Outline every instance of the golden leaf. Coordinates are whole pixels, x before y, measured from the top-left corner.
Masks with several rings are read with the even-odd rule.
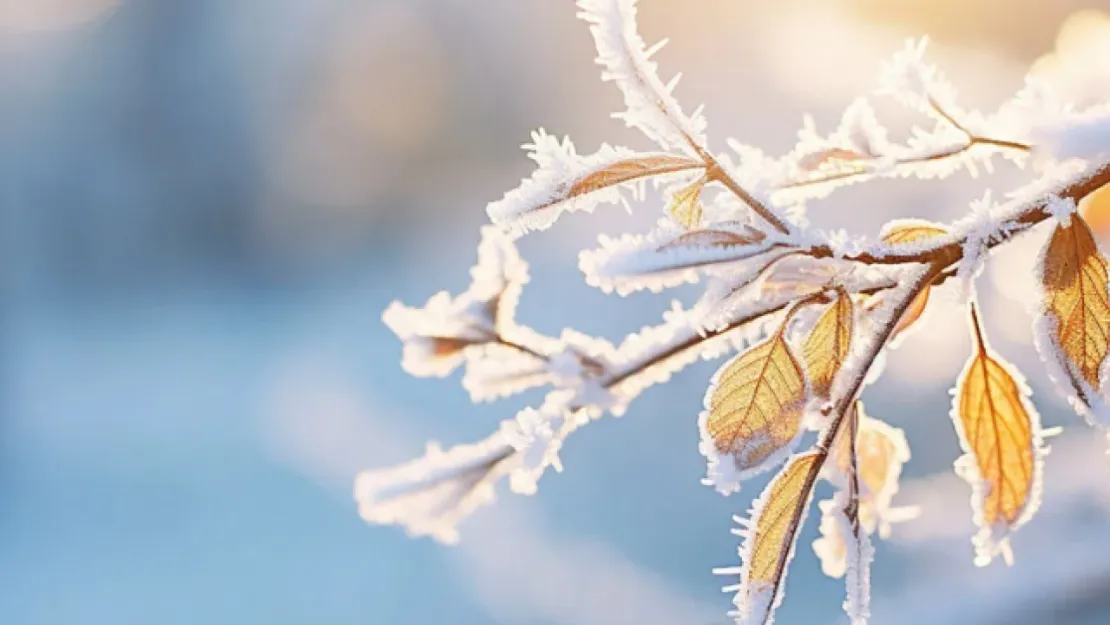
[[[1096,238],[1105,242],[1110,235],[1110,186],[1103,186],[1087,196],[1078,204],[1079,213]]]
[[[917,322],[926,310],[931,290],[931,286],[925,286],[910,304],[900,318],[891,334],[891,339],[897,336]]]
[[[895,220],[885,225],[880,236],[881,240],[889,245],[902,245],[921,241],[946,235],[948,231],[944,226],[921,220],[911,219],[913,220]]]
[[[567,189],[564,195],[557,199],[560,201],[587,194],[608,187],[647,177],[678,172],[705,166],[703,162],[688,157],[662,154],[643,156],[617,161],[584,176],[573,182]]]
[[[706,409],[702,414],[704,433],[717,453],[731,456],[736,470],[743,474],[761,471],[776,453],[787,449],[799,434],[805,398],[805,382],[803,372],[784,337],[785,322],[774,334],[722,366],[715,375],[705,398]]]
[[[766,487],[753,506],[749,521],[739,520],[746,527],[744,544],[741,548],[741,558],[743,566],[738,594],[735,601],[744,622],[763,624],[772,621],[774,609],[781,603],[788,564],[793,555],[797,537],[813,493],[814,482],[822,459],[821,453],[810,451],[794,457]]]
[[[703,176],[688,185],[674,192],[667,206],[667,212],[673,216],[678,223],[687,229],[694,229],[700,226],[702,218],[702,208],[700,202],[700,193],[708,182],[708,178]]]
[[[883,242],[893,246],[917,243],[928,239],[948,235],[947,229],[940,225],[921,220],[898,220],[887,223],[880,236]],[[926,286],[907,308],[899,320],[891,334],[891,339],[897,336],[915,323],[922,315],[926,309],[930,295],[931,287]]]
[[[833,380],[848,354],[853,331],[854,311],[851,296],[843,289],[839,287],[835,301],[820,315],[803,344],[803,354],[806,365],[806,369],[814,394],[820,397],[827,397]]]
[[[1079,376],[1094,392],[1100,388],[1099,370],[1108,353],[1108,335],[1110,331],[1110,298],[1108,294],[1108,278],[1107,263],[1100,253],[1086,221],[1074,214],[1067,225],[1057,225],[1047,245],[1042,264],[1041,274],[1044,296],[1044,314],[1050,321],[1049,335],[1054,347],[1066,357],[1068,374],[1080,397],[1087,401],[1085,390],[1075,377]]]
[[[956,464],[957,472],[973,486],[972,501],[976,525],[981,529],[974,540],[978,564],[986,564],[997,552],[1010,560],[1006,536],[1025,522],[1039,504],[1042,453],[1039,415],[1028,400],[1030,392],[1019,372],[991,350],[983,335],[976,306],[972,302],[970,311],[973,343],[973,352],[957,382],[954,394],[952,417],[965,455]]]
[[[910,451],[903,431],[867,414],[861,401],[857,401],[851,409],[855,411],[856,421],[856,466],[860,488],[859,497],[859,518],[862,526],[870,533],[878,529],[882,537],[889,533],[889,522],[904,514],[902,510],[892,514],[891,505],[899,487],[899,480],[903,466],[910,458]],[[846,482],[851,472],[850,428],[845,424],[835,438],[830,457],[832,467],[840,474],[833,480],[836,484]]]

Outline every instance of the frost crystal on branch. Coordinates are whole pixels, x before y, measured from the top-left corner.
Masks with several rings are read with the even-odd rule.
[[[621,189],[638,190],[649,179],[705,168],[703,161],[662,153],[635,153],[630,150],[603,145],[598,152],[588,156],[579,156],[568,136],[561,142],[541,129],[532,135],[533,142],[524,146],[537,164],[537,170],[517,188],[509,192],[500,200],[487,205],[487,213],[493,222],[504,227],[510,235],[519,236],[533,230],[542,230],[551,226],[563,212],[578,211],[590,212],[598,205],[626,202]]]
[[[391,469],[363,472],[356,478],[354,494],[362,517],[372,523],[402,525],[411,536],[430,536],[442,542],[451,543],[458,541],[457,523],[476,509],[493,501],[495,482],[513,469],[519,459],[514,450],[500,433],[476,444],[457,446],[445,452],[434,442],[429,443],[423,457]]]
[[[362,472],[355,493],[363,519],[454,542],[460,522],[488,502],[501,479],[517,494],[533,494],[549,468],[563,471],[560,453],[570,437],[604,415],[622,416],[645,389],[664,382],[696,360],[729,357],[710,379],[699,414],[693,402],[685,415],[706,459],[706,484],[728,495],[757,473],[776,471],[741,525],[740,565],[715,571],[739,579],[733,586],[736,623],[770,625],[784,596],[788,571],[818,481],[826,480],[836,492],[820,504],[820,537],[812,544],[825,573],[846,579],[844,609],[854,625],[868,623],[873,538],[887,539],[893,524],[916,515],[916,508],[892,505],[910,449],[903,430],[865,414],[860,394],[881,378],[888,351],[912,333],[928,310],[949,304],[930,295],[953,277],[961,283],[953,298],[969,303],[972,353],[955,380],[951,416],[963,454],[954,467],[971,488],[976,563],[1010,555],[1009,542],[1040,504],[1045,433],[1022,374],[990,347],[974,301],[977,282],[994,249],[1035,228],[1052,229],[1038,266],[1039,308],[1035,340],[1051,379],[1090,423],[1110,428],[1106,383],[1110,362],[1110,271],[1087,218],[1101,209],[1091,201],[1110,181],[1110,88],[1093,97],[1090,63],[1071,62],[1066,81],[1032,72],[1014,98],[988,114],[960,108],[953,87],[925,57],[926,40],[912,41],[883,67],[880,93],[891,96],[930,124],[912,128],[905,142],[893,142],[867,96],[850,101],[833,132],[822,135],[807,116],[793,149],[778,157],[730,138],[733,156],[709,152],[701,110],[686,115],[657,69],[635,27],[636,0],[579,0],[577,5],[593,36],[604,78],[620,88],[626,109],[616,115],[657,142],[660,152],[641,152],[605,145],[588,156],[540,129],[527,147],[537,170],[486,210],[494,225],[484,228],[470,287],[458,295],[438,292],[420,309],[393,303],[382,318],[403,342],[402,367],[416,376],[444,376],[463,366],[462,384],[475,401],[493,400],[528,389],[545,388],[545,400],[501,421],[484,440],[443,451],[432,443],[423,457],[398,467]],[[563,213],[646,199],[649,189],[662,201],[663,214],[648,233],[606,237],[578,258],[586,283],[620,295],[702,283],[695,303],[686,307],[675,301],[660,322],[610,342],[569,329],[548,337],[516,321],[516,304],[529,275],[512,239],[551,226]],[[938,180],[957,172],[992,173],[997,154],[1030,171],[1025,183],[1006,192],[988,191],[950,223],[896,218],[872,234],[810,228],[805,202],[825,197],[843,187],[882,178]]]
[[[623,94],[626,110],[617,114],[628,126],[637,128],[665,149],[691,150],[690,142],[704,146],[705,121],[699,110],[689,116],[683,113],[672,93],[678,77],[665,85],[656,73],[656,63],[650,58],[665,45],[666,39],[647,50],[636,28],[637,0],[578,0],[579,17],[588,22],[598,51],[597,63],[605,68],[601,79],[615,82]]]

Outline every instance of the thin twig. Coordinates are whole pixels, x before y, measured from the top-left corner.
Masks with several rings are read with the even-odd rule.
[[[895,248],[886,253],[878,255],[867,252],[843,256],[842,259],[871,265],[892,265],[916,263],[925,264],[941,264],[944,269],[958,262],[963,258],[964,239],[960,238],[932,248],[916,249],[901,251]],[[1015,235],[1025,231],[1049,218],[1050,214],[1046,209],[1048,198],[1043,196],[1031,201],[1019,210],[1012,220],[999,225],[999,230],[1007,232],[1006,236],[989,238],[987,248],[996,247]],[[1057,194],[1060,198],[1078,201],[1102,187],[1110,183],[1110,163],[1106,163],[1086,176],[1058,190]],[[816,246],[802,252],[815,258],[828,258],[837,256],[829,246]]]
[[[724,186],[739,199],[747,205],[771,226],[781,233],[788,235],[792,233],[789,225],[781,219],[769,208],[740,185],[731,174],[722,167],[717,159],[703,146],[686,133],[682,132],[683,137],[691,148],[704,162],[706,167],[706,177],[711,181],[718,182]]]
[[[782,234],[790,234],[791,230],[788,224],[782,220],[771,210],[747,191],[710,155],[706,153],[702,156],[707,159],[707,168],[706,172],[709,179],[720,183],[747,205],[762,218]]]
[[[1004,150],[1023,152],[1030,152],[1034,146],[1017,141],[980,136],[972,132],[939,104],[934,98],[929,97],[928,102],[931,108],[953,128],[964,135],[966,139],[964,145],[928,155],[894,160],[893,164],[894,168],[903,168],[946,159],[966,153],[976,146],[989,146]],[[821,177],[795,181],[779,186],[777,190],[789,190],[870,175],[875,175],[878,171],[864,167],[851,170],[837,172]]]

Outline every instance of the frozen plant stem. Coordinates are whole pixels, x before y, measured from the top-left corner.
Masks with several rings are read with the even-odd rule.
[[[410,533],[453,542],[459,522],[493,499],[494,486],[504,478],[514,493],[532,494],[549,467],[562,471],[559,452],[571,435],[607,413],[619,417],[647,387],[663,382],[692,362],[738,352],[720,367],[708,385],[697,422],[708,485],[728,496],[755,474],[777,471],[741,523],[740,566],[717,571],[741,579],[732,587],[737,623],[770,625],[785,593],[787,571],[818,480],[827,480],[838,492],[821,504],[821,538],[813,544],[828,575],[846,578],[845,610],[855,625],[868,620],[872,533],[884,539],[908,510],[892,506],[909,446],[902,431],[864,412],[861,391],[877,377],[876,363],[887,347],[921,317],[932,289],[957,276],[974,311],[974,282],[992,250],[1041,224],[1055,228],[1041,256],[1037,344],[1060,391],[1091,424],[1110,427],[1102,372],[1110,354],[1110,267],[1077,207],[1110,183],[1110,145],[1091,147],[1087,154],[1053,152],[1077,128],[1110,123],[1110,104],[1081,113],[1044,104],[1067,99],[1033,82],[993,116],[959,113],[950,87],[923,58],[924,45],[911,43],[889,64],[881,91],[936,122],[934,131],[916,130],[906,145],[891,144],[866,97],[846,107],[838,130],[822,137],[807,123],[794,150],[778,159],[731,141],[740,161],[709,152],[701,108],[687,115],[672,94],[676,81],[661,81],[653,55],[635,30],[636,0],[578,0],[579,14],[590,26],[605,79],[618,85],[626,107],[616,116],[658,144],[654,152],[602,145],[594,154],[579,154],[571,141],[537,131],[528,147],[536,171],[489,207],[470,287],[461,294],[438,293],[419,309],[394,303],[382,317],[404,342],[403,367],[415,375],[440,377],[463,367],[463,385],[475,401],[493,400],[529,389],[548,388],[544,401],[505,420],[485,439],[445,450],[431,444],[425,455],[398,467],[362,472],[355,487],[361,513],[368,522],[401,525]],[[529,275],[513,240],[553,225],[562,215],[643,197],[650,182],[667,204],[662,218],[649,233],[599,238],[599,247],[578,256],[587,283],[620,295],[702,281],[704,289],[694,306],[669,310],[661,323],[629,334],[617,345],[567,328],[558,336],[544,336],[515,320],[516,303]],[[976,564],[1012,557],[1008,539],[1035,513],[1039,503],[1043,431],[1023,376],[988,345],[986,327],[976,324],[977,349],[955,385],[952,418],[964,453],[954,468],[971,486]],[[842,187],[884,177],[944,178],[958,171],[988,169],[999,154],[1034,170],[1031,181],[992,203],[990,193],[950,225],[910,219],[887,222],[876,237],[812,231],[805,223],[805,201],[822,198]]]

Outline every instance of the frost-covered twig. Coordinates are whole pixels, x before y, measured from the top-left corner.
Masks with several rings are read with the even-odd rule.
[[[403,367],[416,375],[441,376],[465,365],[464,385],[475,400],[490,400],[530,388],[547,387],[545,401],[505,420],[484,441],[443,451],[432,445],[424,457],[396,468],[367,471],[359,477],[356,495],[366,521],[405,526],[409,532],[454,541],[458,522],[491,499],[495,484],[505,477],[514,492],[531,495],[549,466],[561,472],[560,451],[571,434],[607,413],[619,417],[645,388],[662,383],[693,361],[738,352],[714,374],[696,420],[707,465],[705,483],[728,495],[754,474],[779,469],[741,524],[740,564],[717,572],[736,576],[736,621],[769,625],[784,594],[786,575],[817,481],[827,479],[838,491],[822,503],[821,537],[814,546],[827,573],[847,578],[845,609],[855,625],[868,622],[872,533],[886,539],[892,524],[914,513],[891,505],[910,449],[902,431],[864,413],[860,392],[879,377],[885,352],[925,311],[931,289],[956,276],[972,311],[974,350],[955,387],[952,416],[964,453],[955,468],[971,485],[977,563],[1009,552],[1008,539],[1033,516],[1040,500],[1041,427],[1022,375],[989,345],[974,304],[974,283],[991,251],[1040,224],[1054,228],[1038,269],[1042,313],[1036,341],[1061,392],[1092,424],[1110,426],[1110,404],[1104,399],[1110,362],[1110,267],[1078,208],[1110,183],[1110,149],[1100,125],[1110,118],[1110,102],[1077,114],[1033,81],[991,118],[958,108],[952,88],[924,58],[924,42],[912,42],[886,66],[883,91],[935,122],[933,131],[916,130],[906,145],[891,145],[868,100],[859,98],[846,108],[838,130],[822,138],[808,120],[793,151],[781,158],[768,158],[755,148],[731,141],[740,162],[708,151],[701,108],[687,116],[657,69],[635,27],[636,0],[579,0],[580,16],[590,24],[604,78],[617,84],[625,99],[621,118],[656,142],[662,151],[640,152],[604,145],[592,155],[578,155],[572,143],[537,131],[528,147],[538,167],[532,176],[486,209],[494,225],[484,229],[471,287],[459,295],[437,294],[421,309],[392,304],[383,317],[404,343]],[[666,214],[648,234],[599,238],[600,247],[579,254],[587,283],[620,295],[705,281],[703,293],[689,309],[675,304],[661,323],[630,334],[615,344],[567,329],[557,337],[541,335],[515,320],[516,301],[529,275],[512,239],[551,226],[562,213],[646,196],[648,180],[663,193]],[[803,200],[821,197],[846,184],[905,174],[935,180],[966,166],[973,174],[999,152],[1036,171],[1031,181],[995,201],[990,191],[951,224],[905,219],[886,223],[876,237],[811,231],[805,224]],[[814,445],[801,449],[807,433],[817,433]],[[1075,140],[1090,129],[1094,140]]]

